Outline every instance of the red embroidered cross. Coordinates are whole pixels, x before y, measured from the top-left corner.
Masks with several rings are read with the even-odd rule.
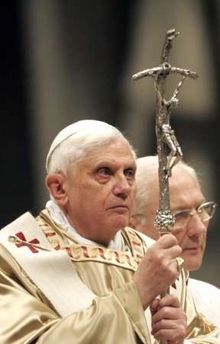
[[[19,247],[26,246],[34,253],[38,253],[38,250],[33,246],[30,244],[38,244],[40,243],[38,239],[37,238],[30,240],[32,241],[27,241],[23,233],[21,232],[19,232],[15,234],[17,237],[23,241],[25,242],[16,243],[16,246]]]

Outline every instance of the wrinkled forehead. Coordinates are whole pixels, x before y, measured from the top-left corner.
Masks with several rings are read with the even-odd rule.
[[[184,189],[189,187],[193,187],[196,189],[200,190],[200,185],[198,181],[195,176],[190,173],[186,170],[182,168],[173,168],[172,170],[172,174],[169,180],[170,191],[172,192],[172,189],[180,189],[184,190]]]
[[[121,169],[126,169],[130,168],[136,171],[136,160],[130,147],[125,140],[117,139],[105,144],[97,146],[87,150],[85,154],[84,154],[76,160],[72,162],[69,166],[71,169],[71,171],[73,167],[76,171],[83,169],[91,170],[99,167],[106,167],[114,170]]]
[[[169,185],[170,193],[170,199],[172,211],[173,210],[196,207],[203,201],[204,201],[205,197],[201,189],[200,185],[195,177],[186,171],[182,171],[177,174],[177,170],[170,179]]]
[[[132,150],[127,141],[122,138],[116,138],[118,139],[113,139],[108,142],[104,142],[101,144],[97,144],[97,146],[94,146],[90,148],[88,146],[88,148],[83,156],[83,160],[101,160],[106,161],[104,160],[120,161],[124,163],[127,161],[129,165],[130,163],[134,164],[136,168],[136,158],[133,151]]]

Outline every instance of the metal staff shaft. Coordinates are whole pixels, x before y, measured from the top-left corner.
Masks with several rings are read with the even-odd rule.
[[[160,236],[170,232],[174,224],[174,219],[171,213],[170,207],[169,184],[169,179],[173,167],[182,157],[182,153],[181,148],[177,140],[173,129],[170,124],[170,116],[172,108],[177,107],[179,102],[177,97],[185,79],[188,77],[195,79],[199,76],[194,72],[189,70],[171,66],[168,61],[170,52],[174,38],[180,34],[174,29],[172,29],[167,31],[161,55],[161,63],[159,66],[144,70],[133,75],[131,79],[136,80],[148,76],[153,78],[156,95],[156,114],[155,127],[157,143],[158,165],[159,195],[159,208],[156,213],[154,224],[158,231]],[[165,87],[166,79],[171,74],[179,74],[181,78],[169,101],[165,100]],[[169,293],[169,286],[161,295],[161,297]],[[167,340],[161,340],[160,343],[165,344]]]

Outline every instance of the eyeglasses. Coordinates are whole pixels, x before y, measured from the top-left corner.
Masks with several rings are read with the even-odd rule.
[[[217,205],[215,202],[208,202],[201,204],[197,209],[193,210],[185,210],[178,212],[174,214],[173,215],[175,223],[174,224],[173,229],[182,228],[186,226],[192,217],[193,216],[196,214],[197,214],[202,222],[205,222],[211,219],[213,216],[215,212]]]

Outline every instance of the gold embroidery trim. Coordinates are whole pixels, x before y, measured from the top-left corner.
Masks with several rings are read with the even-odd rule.
[[[65,237],[65,232],[56,226],[51,220],[47,212],[43,211],[37,219],[38,224],[42,229],[47,237],[48,240],[55,249],[65,249],[71,259],[76,262],[79,261],[94,261],[106,263],[116,265],[125,268],[131,269],[135,271],[139,263],[142,258],[144,253],[143,244],[140,238],[132,229],[128,228],[122,231],[122,235],[123,239],[130,249],[133,255],[130,255],[125,252],[119,251],[98,246],[93,246],[83,245],[76,243],[75,239],[69,236],[69,237],[73,243],[73,245],[69,245]]]

